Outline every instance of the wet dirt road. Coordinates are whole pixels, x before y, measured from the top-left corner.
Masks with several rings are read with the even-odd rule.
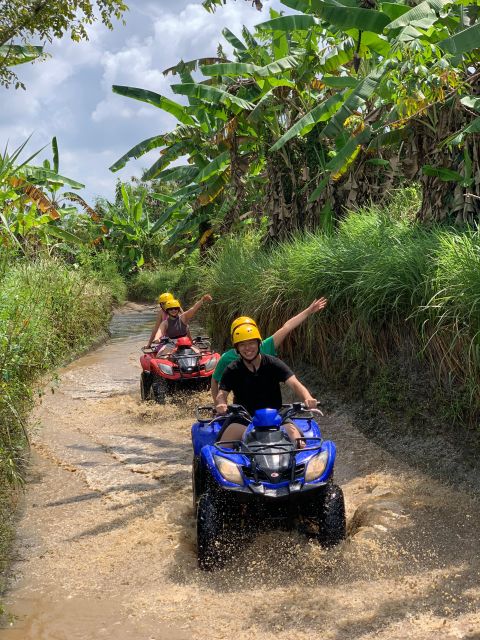
[[[480,639],[480,562],[479,555],[480,507],[471,495],[421,474],[374,445],[352,426],[349,414],[336,412],[324,417],[324,434],[338,443],[337,479],[345,491],[350,538],[339,548],[327,552],[298,534],[270,532],[261,536],[223,571],[203,575],[196,567],[195,532],[190,483],[191,459],[189,432],[195,405],[210,401],[204,392],[160,407],[139,402],[139,349],[148,334],[152,316],[131,307],[115,319],[113,340],[61,370],[59,389],[45,396],[36,413],[32,439],[33,457],[23,516],[19,524],[16,562],[6,605],[17,618],[12,627],[0,631],[0,640],[50,640],[131,639],[141,640],[228,639],[295,640],[400,639]]]

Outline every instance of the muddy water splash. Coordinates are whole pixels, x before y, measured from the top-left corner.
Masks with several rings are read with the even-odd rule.
[[[324,418],[324,434],[336,440],[339,452],[336,477],[345,490],[350,538],[336,550],[325,551],[300,535],[269,531],[239,552],[222,571],[205,575],[196,568],[195,527],[190,485],[190,428],[195,404],[210,402],[206,393],[181,396],[164,406],[142,404],[138,398],[139,348],[148,336],[154,316],[133,307],[115,317],[111,342],[62,370],[58,391],[45,397],[36,414],[37,425],[33,431],[33,463],[19,534],[18,557],[6,606],[17,618],[13,627],[0,631],[1,640],[89,640],[94,638],[150,640],[215,639],[227,638],[273,640],[325,638],[329,640],[364,639],[395,639],[480,638],[478,537],[480,514],[478,504],[467,495],[414,471],[371,443],[352,427],[348,414],[337,413]]]

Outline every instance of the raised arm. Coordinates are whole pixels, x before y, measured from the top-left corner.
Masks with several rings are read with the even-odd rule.
[[[289,333],[301,324],[309,317],[313,314],[321,310],[326,306],[328,301],[325,297],[313,301],[308,307],[298,314],[290,319],[278,330],[273,335],[274,345],[276,350],[281,345]]]
[[[314,398],[312,396],[308,390],[304,385],[300,383],[296,376],[292,376],[287,379],[285,384],[291,388],[294,392],[302,401],[308,408],[317,408],[317,400]]]
[[[204,302],[213,300],[211,294],[205,294],[189,309],[180,315],[181,320],[187,325],[194,317]]]

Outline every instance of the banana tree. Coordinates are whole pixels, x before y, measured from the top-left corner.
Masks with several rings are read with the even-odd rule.
[[[442,219],[452,210],[464,220],[471,220],[480,213],[478,195],[478,144],[474,139],[479,126],[476,114],[461,100],[477,92],[480,32],[478,6],[470,1],[426,0],[412,8],[406,3],[378,3],[378,10],[373,3],[362,1],[283,0],[283,4],[303,12],[299,15],[279,17],[258,26],[269,33],[284,32],[290,37],[298,30],[305,30],[320,26],[325,29],[325,35],[334,34],[339,49],[351,52],[348,60],[338,58],[335,83],[345,83],[337,111],[324,118],[329,99],[325,94],[311,111],[299,112],[297,121],[273,145],[271,152],[275,152],[289,141],[299,136],[306,136],[315,126],[317,140],[336,144],[331,157],[321,173],[318,188],[310,195],[310,201],[332,199],[332,184],[339,181],[350,192],[344,204],[360,203],[371,194],[372,183],[364,178],[371,162],[386,163],[390,176],[395,166],[398,177],[404,175],[421,181],[424,187],[424,200],[419,216],[424,219]],[[467,149],[461,155],[451,146],[460,136]],[[421,164],[421,157],[435,160],[435,167]],[[320,82],[325,83],[325,70],[317,67],[321,71]],[[362,189],[362,184],[368,184],[368,190]]]
[[[42,245],[50,246],[60,240],[69,243],[77,244],[81,242],[75,235],[63,228],[62,217],[77,210],[63,206],[53,199],[51,194],[55,194],[61,186],[68,186],[79,190],[83,185],[58,173],[58,147],[55,137],[52,141],[53,158],[53,169],[48,166],[36,166],[30,163],[41,151],[36,152],[21,163],[20,158],[28,140],[10,154],[7,147],[0,155],[0,239],[5,244],[14,244],[26,251],[36,250],[37,246]]]

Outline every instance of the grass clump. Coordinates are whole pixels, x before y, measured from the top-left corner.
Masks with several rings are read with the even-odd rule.
[[[181,270],[178,268],[162,268],[154,270],[144,270],[139,272],[132,276],[128,283],[128,296],[130,300],[141,302],[156,302],[160,293],[168,291],[177,294],[179,282],[181,278]]]

